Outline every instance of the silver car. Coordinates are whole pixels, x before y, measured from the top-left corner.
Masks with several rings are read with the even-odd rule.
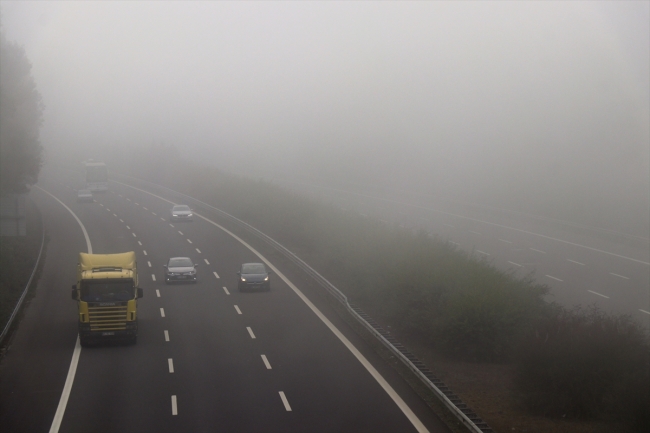
[[[82,189],[77,191],[77,202],[92,202],[94,201],[93,196],[91,191],[87,189]]]
[[[174,257],[169,259],[168,263],[164,265],[165,271],[165,282],[168,284],[174,282],[191,282],[196,283],[197,281],[196,267],[199,265],[193,263],[191,259],[187,257]]]
[[[192,221],[193,217],[193,210],[189,206],[185,205],[174,205],[171,211],[170,221],[174,222],[187,221]]]

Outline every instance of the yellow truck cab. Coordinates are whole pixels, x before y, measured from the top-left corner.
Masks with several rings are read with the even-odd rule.
[[[117,254],[92,254],[80,253],[77,269],[77,284],[72,286],[72,299],[77,301],[78,305],[79,335],[81,345],[86,346],[91,343],[106,339],[114,339],[125,340],[135,344],[137,340],[137,299],[143,297],[143,291],[138,286],[137,266],[135,253],[133,251]]]

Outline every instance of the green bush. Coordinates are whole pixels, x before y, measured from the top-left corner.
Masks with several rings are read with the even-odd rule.
[[[611,419],[626,421],[641,431],[650,431],[650,414],[649,345],[645,331],[627,315],[608,315],[595,308],[566,310],[557,306],[550,315],[544,319],[521,345],[516,384],[525,405],[535,413],[554,416]]]

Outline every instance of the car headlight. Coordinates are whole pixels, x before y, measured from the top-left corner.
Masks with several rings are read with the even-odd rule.
[[[190,217],[193,216],[193,215],[194,214],[190,213],[186,216]]]
[[[264,281],[268,281],[269,280],[269,276],[265,277]]]
[[[243,277],[241,277],[241,281],[244,282],[246,282],[246,279]]]

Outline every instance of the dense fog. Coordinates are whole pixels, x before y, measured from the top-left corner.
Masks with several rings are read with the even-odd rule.
[[[289,177],[330,185],[354,184],[414,191],[606,225],[602,219],[611,220],[610,228],[647,234],[650,181],[650,55],[650,2],[216,2],[25,2],[1,1],[3,33],[24,47],[45,106],[41,139],[47,159],[73,150],[80,160],[157,144],[177,147],[185,158],[244,175],[267,178]]]

